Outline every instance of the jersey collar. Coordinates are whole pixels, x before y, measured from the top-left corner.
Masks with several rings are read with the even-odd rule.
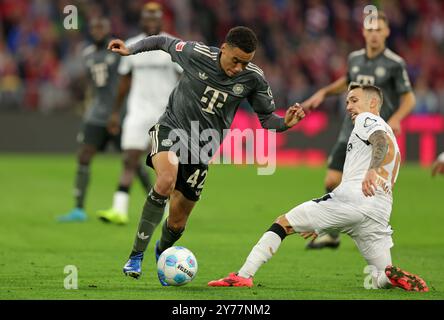
[[[222,51],[219,51],[217,58],[216,65],[217,73],[222,76],[228,77],[228,76],[222,68],[221,65],[220,59],[221,57]]]
[[[366,60],[375,60],[381,57],[386,52],[387,48],[386,46],[379,54],[372,58],[369,58],[367,54],[367,50],[365,47],[365,56]]]

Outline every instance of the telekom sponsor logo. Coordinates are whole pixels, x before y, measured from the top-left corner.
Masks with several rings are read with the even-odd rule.
[[[403,161],[405,158],[408,144],[407,143],[407,135],[412,134],[418,134],[419,138],[419,161],[422,166],[428,166],[432,164],[438,153],[444,151],[444,145],[438,146],[438,135],[444,133],[444,116],[438,115],[413,115],[406,118],[402,123],[402,134],[397,138]]]

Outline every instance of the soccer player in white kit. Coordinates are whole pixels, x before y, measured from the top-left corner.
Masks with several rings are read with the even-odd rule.
[[[438,174],[440,174],[444,175],[444,152],[439,155],[434,163],[433,162],[432,169],[432,176],[434,176]]]
[[[323,234],[330,231],[337,231],[348,234],[354,241],[368,265],[373,266],[372,283],[374,288],[382,288],[399,287],[409,291],[429,291],[426,283],[419,277],[392,265],[390,249],[393,245],[391,228],[389,222],[392,206],[392,189],[397,178],[401,158],[396,139],[390,126],[378,115],[383,99],[381,90],[375,86],[352,83],[349,88],[346,104],[348,112],[354,124],[354,128],[348,141],[343,179],[338,187],[321,198],[308,201],[294,208],[284,215],[280,216],[254,247],[238,273],[232,273],[226,278],[209,282],[209,286],[221,287],[232,286],[253,286],[253,277],[259,268],[275,254],[284,238],[288,235],[298,233],[307,238]]]
[[[151,143],[148,131],[153,127],[164,112],[171,92],[176,85],[182,69],[178,64],[172,62],[170,55],[160,50],[122,57],[118,72],[123,76],[119,89],[119,94],[116,100],[113,113],[110,118],[109,127],[110,131],[118,131],[120,110],[128,90],[127,112],[122,125],[122,148],[124,152],[123,169],[117,189],[114,194],[112,208],[98,211],[98,216],[102,221],[125,225],[128,221],[129,191],[135,173],[140,164],[140,157],[149,148]],[[127,46],[151,35],[169,35],[161,31],[162,23],[162,8],[160,4],[155,2],[148,2],[143,8],[141,15],[141,24],[144,31],[137,36],[127,40]],[[148,193],[152,186],[148,182],[145,187]]]

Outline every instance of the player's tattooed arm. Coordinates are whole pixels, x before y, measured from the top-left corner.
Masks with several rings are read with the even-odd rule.
[[[374,169],[379,168],[382,164],[388,150],[388,143],[386,135],[386,132],[382,131],[383,130],[379,130],[371,134],[368,140],[372,146],[372,156],[369,169]]]
[[[381,167],[388,150],[388,144],[386,132],[379,130],[371,134],[368,140],[372,146],[372,156],[369,168],[362,182],[362,189],[363,193],[366,197],[370,197],[376,195],[378,177],[377,168]]]

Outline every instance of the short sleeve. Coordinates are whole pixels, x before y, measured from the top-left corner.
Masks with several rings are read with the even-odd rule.
[[[394,77],[395,85],[396,92],[400,95],[412,91],[412,88],[408,73],[406,69],[406,65],[404,61],[402,61],[396,65],[393,76]]]
[[[258,84],[255,91],[253,91],[248,98],[249,103],[250,103],[254,111],[259,114],[269,114],[275,111],[276,108],[273,96],[272,91],[267,81],[261,77],[258,82]]]
[[[368,141],[369,137],[375,132],[381,130],[387,132],[386,127],[382,118],[373,114],[368,112],[365,112],[358,115],[355,120],[355,125],[354,132],[360,139],[364,141]]]

